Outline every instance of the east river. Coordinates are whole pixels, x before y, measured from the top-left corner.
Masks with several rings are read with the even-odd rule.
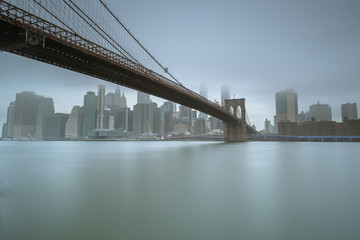
[[[276,240],[313,239],[360,239],[360,143],[270,142],[253,142],[230,144],[215,142],[45,142],[38,141],[8,142],[2,141],[0,145],[0,240],[82,239],[91,240],[119,239],[124,240],[223,240],[272,239]]]

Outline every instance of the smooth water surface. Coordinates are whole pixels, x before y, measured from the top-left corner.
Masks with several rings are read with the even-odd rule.
[[[182,239],[186,240],[237,239],[360,239],[360,143],[313,143],[255,142],[228,144],[213,142],[0,142],[0,239],[78,239],[165,240]]]

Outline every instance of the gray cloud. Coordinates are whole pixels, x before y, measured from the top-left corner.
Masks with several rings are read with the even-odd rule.
[[[299,110],[307,110],[309,105],[318,101],[330,104],[333,108],[334,119],[340,120],[339,112],[340,104],[348,102],[357,102],[360,106],[360,27],[360,2],[348,0],[344,1],[329,0],[279,1],[123,1],[108,0],[109,5],[113,10],[141,41],[183,84],[197,92],[201,83],[207,83],[210,96],[220,100],[220,86],[225,83],[231,86],[231,92],[237,97],[247,98],[248,113],[259,129],[263,127],[264,118],[272,119],[275,112],[274,96],[277,91],[292,88],[299,93]],[[88,90],[96,91],[97,85],[102,81],[68,71],[4,53],[0,53],[0,79],[3,86],[0,91],[1,100],[0,118],[3,122],[5,108],[10,100],[14,99],[15,93],[25,90],[34,90],[40,94],[55,97],[60,109],[72,109],[70,105],[81,104],[83,95]],[[111,84],[107,84],[108,90],[116,87]],[[129,89],[129,96],[135,96]]]

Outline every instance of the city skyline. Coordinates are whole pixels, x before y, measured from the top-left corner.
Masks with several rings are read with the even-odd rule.
[[[104,106],[103,110],[100,110],[103,115],[106,111],[111,114],[113,125],[114,123],[114,117],[111,112],[113,111],[112,106],[108,107],[105,107],[105,95],[111,94],[115,96],[120,93],[118,85],[115,89],[114,92],[111,90],[106,91],[104,85],[100,84],[98,87],[98,91],[97,95],[92,91],[87,91],[86,95],[83,96],[83,104],[77,105],[72,105],[70,112],[59,112],[54,109],[55,102],[52,97],[39,95],[34,91],[31,92],[27,91],[23,91],[15,94],[17,100],[18,96],[27,95],[31,95],[42,98],[40,99],[46,110],[47,108],[52,109],[49,114],[56,115],[67,115],[68,117],[74,114],[74,108],[77,111],[84,111],[79,109],[85,109],[85,115],[88,110],[87,109],[86,104],[89,104],[89,97],[93,96],[94,100],[91,104],[94,112],[92,113],[95,122],[91,124],[90,130],[100,129],[115,129],[113,127],[109,127],[109,114],[106,119],[106,123],[104,122],[105,118],[105,115],[101,126],[99,117],[99,104]],[[313,104],[308,106],[309,111],[298,111],[296,115],[296,113],[292,111],[291,115],[295,115],[288,119],[275,115],[273,121],[266,119],[263,127],[256,130],[267,133],[272,133],[267,130],[274,122],[274,129],[275,127],[274,133],[277,133],[276,117],[279,121],[284,122],[288,121],[301,123],[301,122],[322,121],[326,121],[343,122],[344,113],[342,112],[340,121],[335,121],[332,117],[332,113],[331,106],[325,103],[320,104],[319,101],[317,104]],[[127,109],[132,112],[136,112],[136,108],[139,103],[143,105],[148,105],[148,108],[152,103],[154,108],[157,108],[158,103],[153,101],[150,97],[151,95],[137,91],[137,101],[134,105],[127,107],[125,103],[122,107],[125,111]],[[39,126],[43,124],[43,121],[46,121],[46,115],[39,115],[39,111],[36,122],[33,127],[37,129],[36,130],[34,136],[36,137],[40,137],[44,136],[44,132],[39,132]],[[344,114],[352,114],[349,119],[357,119],[357,103],[344,103],[340,105],[343,110],[345,106],[351,106],[351,110],[347,110],[348,112]],[[190,109],[188,107],[177,104],[176,108],[173,113],[173,118],[176,118],[180,125],[182,123],[182,118],[183,112],[182,108]],[[288,89],[276,93],[274,98],[278,99],[280,95],[295,95],[295,101],[294,103],[297,108],[297,93],[292,89]],[[141,124],[144,125],[143,126],[141,131],[134,131],[135,135],[142,133],[144,133],[144,128],[147,132],[148,126],[149,125],[151,129],[155,128],[155,124],[154,127],[151,119],[148,124],[145,117],[145,122]],[[9,102],[6,117],[8,120],[9,116],[9,111],[16,111],[16,101]],[[293,109],[295,107],[284,106],[286,105],[286,101],[283,103],[277,103],[284,108]],[[87,130],[83,129],[83,133],[77,136],[79,137],[83,137],[88,135]],[[199,111],[197,119],[195,115],[193,120],[202,118],[201,114]],[[124,91],[122,91],[122,97],[126,103],[126,99]],[[288,101],[294,101],[292,96],[288,97]],[[44,120],[39,121],[39,116],[43,116]],[[113,102],[119,102],[114,105],[119,104],[119,108],[122,103],[118,101]],[[98,96],[103,96],[104,98],[102,101]],[[161,108],[165,106],[167,102],[164,102]],[[206,123],[206,121],[204,126],[213,123]],[[276,108],[276,112],[279,111],[278,106]],[[222,89],[226,88],[228,87],[224,85]],[[84,117],[84,119],[89,119],[89,115],[88,117]],[[214,130],[214,128],[210,128],[209,131]],[[9,128],[13,128],[12,124]],[[7,136],[12,136],[13,132],[11,134]],[[194,110],[195,114],[198,111]],[[82,127],[87,128],[85,125]],[[321,109],[325,107],[327,109]],[[208,121],[212,121],[210,118]],[[293,119],[297,119],[295,122]],[[71,128],[75,128],[72,125]],[[281,112],[285,110],[280,110]],[[125,131],[127,128],[125,126]],[[6,120],[3,122],[6,123]],[[142,119],[142,117],[138,119]],[[162,127],[158,127],[159,129]],[[151,117],[152,120],[152,114]],[[64,127],[65,130],[65,124]]]
[[[359,47],[360,33],[358,26],[360,22],[360,3],[352,1],[318,1],[297,2],[275,1],[270,3],[265,1],[251,2],[244,1],[223,3],[198,1],[164,4],[160,1],[135,1],[119,3],[115,1],[106,1],[111,8],[150,51],[187,87],[196,91],[201,83],[207,83],[209,99],[220,101],[221,97],[220,86],[224,84],[231,86],[231,97],[245,98],[247,111],[251,121],[258,129],[262,129],[266,118],[272,120],[275,113],[275,92],[291,88],[298,92],[299,112],[306,111],[310,105],[320,102],[329,104],[332,108],[333,121],[341,121],[341,103],[360,103],[359,91],[360,87]],[[82,97],[88,90],[95,91],[94,86],[102,84],[108,89],[115,89],[115,85],[100,80],[21,57],[2,52],[0,56],[0,80],[3,85],[0,91],[0,120],[4,123],[7,107],[10,101],[14,101],[14,94],[24,91],[34,91],[38,94],[54,98],[56,111],[70,113],[73,105],[81,105]],[[136,103],[136,92],[122,87],[125,91],[130,107]],[[178,9],[177,13],[166,11],[169,7]],[[155,102],[163,101],[152,97]],[[130,14],[136,10],[138,14]]]

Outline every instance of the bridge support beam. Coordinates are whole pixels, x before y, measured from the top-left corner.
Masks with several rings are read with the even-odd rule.
[[[243,142],[247,141],[247,131],[245,109],[245,99],[241,98],[243,99],[233,99],[225,100],[225,109],[238,118],[238,121],[230,122],[224,122],[224,140],[227,142]]]

